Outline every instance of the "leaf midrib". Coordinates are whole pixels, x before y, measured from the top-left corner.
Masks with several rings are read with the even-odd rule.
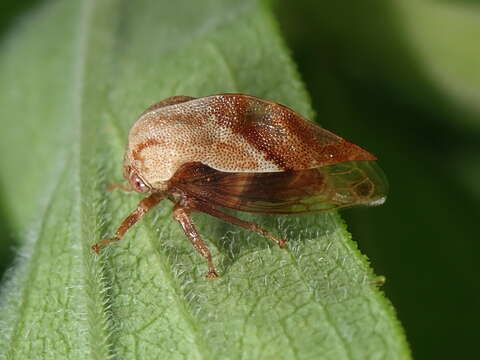
[[[88,52],[91,47],[90,33],[94,26],[93,22],[95,7],[93,0],[85,0],[81,6],[77,28],[77,43],[73,79],[73,96],[74,128],[79,136],[75,138],[74,151],[76,179],[75,195],[78,213],[76,217],[78,228],[78,240],[80,245],[82,258],[80,263],[83,268],[83,286],[88,287],[92,282],[86,280],[91,274],[88,270],[88,257],[92,256],[87,245],[92,240],[84,237],[87,233],[84,214],[88,213],[87,204],[82,200],[88,196],[83,195],[81,157],[83,151],[84,124],[89,122],[84,116],[84,110],[86,95],[85,81],[86,76]],[[100,303],[95,300],[99,298],[90,297],[91,291],[82,292],[84,299],[82,305],[87,315],[87,320],[82,333],[88,333],[87,343],[90,355],[94,358],[103,359],[106,353],[109,358],[114,356],[113,349],[113,332],[108,330],[112,328],[110,317],[106,316],[106,309],[110,306],[106,299]],[[98,281],[98,287],[94,287],[93,292],[99,291],[104,297],[107,292],[103,281],[104,277],[100,277]],[[95,303],[94,307],[102,308],[103,319],[98,319],[98,315],[92,311],[91,302]],[[91,324],[100,324],[102,334],[93,334]],[[82,326],[80,321],[77,326]]]

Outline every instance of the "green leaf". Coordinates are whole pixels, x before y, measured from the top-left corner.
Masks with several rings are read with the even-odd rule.
[[[132,359],[186,358],[191,359],[323,358],[327,359],[410,358],[407,343],[392,308],[377,287],[377,280],[336,213],[296,216],[246,216],[291,240],[286,250],[279,249],[260,237],[198,214],[194,220],[211,249],[222,277],[214,281],[202,278],[206,265],[186,240],[177,224],[171,220],[171,205],[163,203],[129,232],[123,241],[109,246],[99,258],[90,252],[90,246],[99,239],[112,234],[123,217],[133,209],[140,196],[104,191],[107,184],[120,181],[122,157],[129,126],[146,106],[170,95],[202,96],[223,92],[243,92],[280,102],[311,118],[312,114],[307,95],[282,42],[268,8],[256,1],[202,1],[200,6],[190,1],[86,1],[80,2],[49,1],[21,20],[0,45],[0,108],[9,123],[0,134],[1,206],[21,246],[16,264],[4,282],[0,303],[0,349],[7,359],[45,358],[102,359],[113,357]]]

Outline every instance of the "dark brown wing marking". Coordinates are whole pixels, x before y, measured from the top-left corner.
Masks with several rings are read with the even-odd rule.
[[[387,187],[385,178],[381,170],[374,162],[364,161],[351,161],[314,169],[269,173],[230,173],[220,172],[200,164],[189,164],[180,169],[171,182],[171,186],[177,187],[198,200],[207,202],[212,205],[248,212],[285,214],[314,212],[325,211],[358,205],[373,205],[382,203],[386,197]]]
[[[271,161],[284,170],[301,170],[319,167],[345,161],[364,160],[376,160],[375,156],[358,146],[306,120],[300,115],[283,105],[257,98],[253,96],[238,94],[223,94],[205,98],[205,102],[214,102],[221,115],[218,120],[220,125],[228,127],[236,134],[262,153],[267,160]]]
[[[269,125],[270,120],[265,112],[264,107],[260,107],[257,101],[252,101],[251,97],[236,97],[236,110],[239,115],[238,121],[231,124],[233,132],[243,138],[252,146],[264,154],[265,159],[274,163],[280,168],[286,171],[291,170],[284,158],[284,155],[279,152],[275,147],[272,147],[272,136],[271,132],[275,130],[274,126]],[[268,128],[269,133],[265,134],[265,129]],[[283,134],[275,134],[278,136],[283,137]]]

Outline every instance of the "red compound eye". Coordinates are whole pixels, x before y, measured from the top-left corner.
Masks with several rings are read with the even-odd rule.
[[[136,191],[144,193],[144,192],[148,192],[150,189],[145,183],[138,175],[134,174],[132,174],[132,176],[130,178],[130,182],[133,187]]]

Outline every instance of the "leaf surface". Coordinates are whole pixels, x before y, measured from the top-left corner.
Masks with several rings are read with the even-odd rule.
[[[89,1],[79,2],[49,1],[21,20],[0,46],[0,107],[11,125],[0,134],[1,204],[22,246],[17,261],[3,283],[0,305],[0,351],[8,359],[42,358],[99,359],[114,357],[129,359],[228,359],[309,358],[340,359],[410,358],[406,339],[390,305],[376,286],[376,279],[336,213],[295,216],[244,216],[291,240],[286,251],[278,249],[264,239],[200,214],[194,220],[210,247],[222,277],[213,281],[202,278],[207,266],[184,237],[178,225],[171,220],[171,205],[165,202],[133,228],[121,242],[109,246],[99,258],[90,252],[91,244],[113,233],[121,220],[134,208],[140,196],[106,191],[107,184],[120,181],[122,157],[129,126],[148,105],[173,95],[203,96],[224,92],[242,92],[280,102],[312,119],[308,97],[283,44],[269,10],[257,1],[202,1],[200,6],[188,1]]]

